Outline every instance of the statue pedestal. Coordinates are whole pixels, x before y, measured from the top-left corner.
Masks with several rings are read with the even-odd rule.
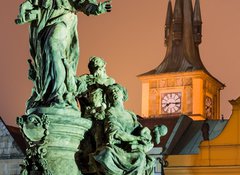
[[[91,126],[91,121],[80,117],[80,112],[72,109],[60,109],[51,107],[47,108],[36,108],[27,110],[27,114],[17,119],[18,125],[19,125],[24,136],[29,145],[27,150],[27,154],[23,168],[22,174],[26,173],[29,174],[54,175],[69,175],[69,173],[72,175],[77,175],[82,174],[78,167],[76,161],[75,157],[79,150],[80,141],[84,138],[84,134]]]

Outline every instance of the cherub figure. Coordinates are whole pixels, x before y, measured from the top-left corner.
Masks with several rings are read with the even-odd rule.
[[[89,96],[90,106],[87,106],[84,118],[89,118],[93,120],[103,120],[105,117],[105,113],[106,105],[104,99],[105,98],[103,92],[103,90],[99,88],[95,89],[91,92],[89,92]]]

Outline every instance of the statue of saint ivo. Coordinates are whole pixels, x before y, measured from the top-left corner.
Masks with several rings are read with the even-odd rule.
[[[30,51],[32,58],[28,60],[29,64],[29,77],[34,83],[34,87],[30,98],[27,103],[27,110],[36,107],[64,107],[69,106],[77,109],[75,97],[77,94],[77,89],[75,77],[78,63],[79,51],[77,28],[77,17],[76,13],[80,11],[87,15],[97,15],[112,11],[111,10],[111,5],[110,1],[100,2],[98,4],[97,0],[27,0],[21,4],[18,17],[15,21],[18,24],[30,23]]]

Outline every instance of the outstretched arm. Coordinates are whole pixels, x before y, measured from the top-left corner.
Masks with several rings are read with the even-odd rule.
[[[84,14],[89,15],[99,15],[107,12],[111,12],[111,8],[112,8],[111,4],[111,0],[109,0],[102,2],[99,3],[95,0],[81,0],[77,5],[77,9],[83,12]]]

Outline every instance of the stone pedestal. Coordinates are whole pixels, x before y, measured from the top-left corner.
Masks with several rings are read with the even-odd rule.
[[[49,108],[37,108],[31,109],[27,111],[27,115],[22,116],[17,119],[18,124],[27,141],[29,145],[27,151],[27,155],[24,164],[21,166],[23,167],[22,174],[29,174],[54,175],[77,175],[81,174],[76,162],[76,155],[79,150],[80,141],[84,138],[84,134],[91,126],[91,121],[80,117],[80,112],[72,109],[72,108],[67,109]]]

